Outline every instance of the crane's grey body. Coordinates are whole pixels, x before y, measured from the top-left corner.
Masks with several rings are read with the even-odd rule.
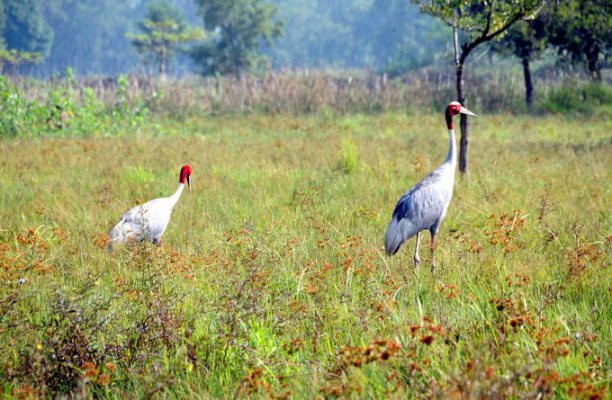
[[[424,230],[429,230],[432,235],[436,235],[445,216],[452,196],[454,177],[455,164],[451,159],[451,163],[444,163],[409,190],[401,197],[395,207],[385,235],[385,250],[387,254],[392,255],[396,253],[404,242]]]
[[[429,230],[431,234],[431,257],[432,271],[435,266],[433,254],[436,246],[436,235],[445,216],[452,197],[457,159],[455,140],[452,117],[461,113],[474,116],[472,112],[463,107],[459,102],[451,102],[446,109],[445,115],[449,138],[449,149],[445,162],[410,189],[400,198],[395,207],[385,235],[385,251],[388,256],[396,254],[404,242],[412,237],[416,236],[414,259],[415,267],[419,265],[419,233],[424,230]]]
[[[395,207],[385,235],[385,250],[388,255],[394,255],[405,241],[425,230],[429,230],[432,236],[432,246],[441,223],[445,216],[452,196],[457,157],[454,131],[449,128],[449,150],[445,162],[410,189],[400,198]],[[415,264],[419,263],[418,252],[418,235],[415,254]]]

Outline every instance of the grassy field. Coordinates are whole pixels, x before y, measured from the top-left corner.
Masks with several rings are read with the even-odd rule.
[[[87,398],[206,397],[540,398],[610,398],[612,330],[610,175],[612,171],[612,119],[486,115],[472,122],[469,176],[456,182],[454,197],[440,232],[436,273],[431,274],[425,245],[419,271],[412,267],[412,240],[394,258],[385,257],[381,240],[396,201],[404,191],[443,161],[447,150],[447,136],[442,114],[433,115],[220,116],[144,123],[138,132],[115,138],[15,139],[0,141],[0,381],[4,397],[26,398],[70,393]],[[109,255],[105,249],[105,234],[128,207],[175,191],[181,164],[191,163],[193,191],[180,199],[161,247],[134,244]]]

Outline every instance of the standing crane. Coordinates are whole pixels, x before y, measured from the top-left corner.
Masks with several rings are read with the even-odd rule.
[[[455,136],[453,128],[453,116],[461,113],[477,117],[472,112],[465,108],[458,102],[451,102],[446,109],[445,115],[449,138],[449,150],[445,162],[410,189],[400,198],[395,207],[385,235],[385,250],[387,255],[395,255],[405,241],[416,235],[416,243],[414,255],[414,264],[417,269],[420,262],[419,253],[419,240],[420,232],[427,229],[431,235],[431,246],[432,272],[435,267],[434,252],[436,245],[436,236],[441,223],[444,218],[452,196],[457,159],[457,152],[455,142]]]
[[[125,243],[129,240],[150,241],[157,245],[161,245],[161,238],[169,222],[173,208],[178,201],[186,184],[187,184],[190,191],[190,177],[192,170],[190,165],[184,165],[180,171],[178,188],[172,196],[168,197],[151,200],[141,205],[132,208],[123,215],[120,220],[109,233],[109,241],[108,248],[110,252],[115,244]]]

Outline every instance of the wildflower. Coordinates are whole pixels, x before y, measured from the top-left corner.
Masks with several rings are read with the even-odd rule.
[[[420,341],[428,346],[432,344],[434,340],[434,338],[432,335],[429,335],[421,337]]]

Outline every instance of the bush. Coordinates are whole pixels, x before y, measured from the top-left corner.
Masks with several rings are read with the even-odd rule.
[[[612,105],[612,90],[610,87],[600,83],[592,82],[583,86],[573,83],[551,91],[542,105],[544,111],[556,113],[570,113],[591,115],[605,112],[605,109]]]

